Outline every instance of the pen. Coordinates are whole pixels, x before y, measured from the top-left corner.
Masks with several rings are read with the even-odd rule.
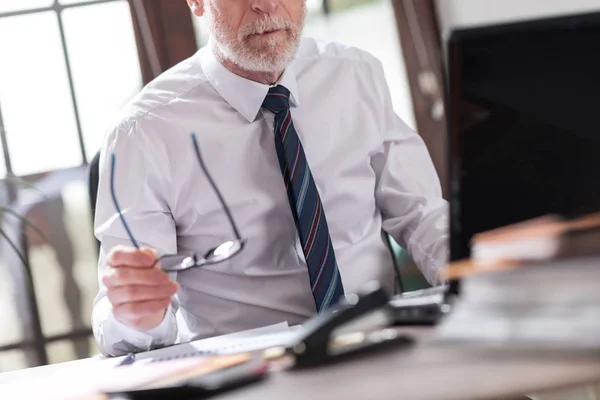
[[[135,361],[135,354],[133,353],[128,353],[125,357],[117,366],[121,366],[133,364]]]

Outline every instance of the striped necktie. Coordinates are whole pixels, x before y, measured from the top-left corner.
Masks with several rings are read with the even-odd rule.
[[[289,100],[290,92],[284,87],[279,85],[270,89],[263,103],[263,107],[275,113],[274,133],[276,150],[282,175],[286,188],[291,209],[296,225],[309,272],[310,284],[318,312],[324,311],[331,305],[335,304],[344,293],[334,251],[329,233],[327,222],[320,198],[300,140],[292,122],[289,106]]]

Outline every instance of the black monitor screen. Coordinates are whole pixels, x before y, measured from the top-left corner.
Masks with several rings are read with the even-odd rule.
[[[469,241],[475,233],[551,213],[571,217],[600,210],[600,13],[466,30],[454,32],[448,41],[448,109],[450,154],[451,222],[451,260],[469,257]]]

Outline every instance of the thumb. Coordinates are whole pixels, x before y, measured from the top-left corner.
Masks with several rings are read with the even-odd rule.
[[[142,247],[139,251],[147,255],[151,258],[153,263],[155,263],[154,268],[161,270],[162,270],[161,262],[156,262],[156,261],[160,256],[159,252],[156,250],[152,248],[146,247]]]
[[[139,251],[148,256],[154,261],[158,258],[159,258],[159,253],[155,249],[147,247],[142,247]]]

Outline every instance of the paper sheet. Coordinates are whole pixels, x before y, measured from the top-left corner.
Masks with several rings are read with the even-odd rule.
[[[172,383],[181,379],[204,374],[244,362],[251,358],[247,355],[242,354],[225,356],[193,358],[157,363],[141,363],[120,367],[116,367],[110,363],[100,362],[82,367],[71,367],[61,370],[45,379],[26,384],[0,386],[0,398],[13,399],[32,398],[50,400],[107,400],[103,393],[110,392],[118,392],[143,387],[154,387]]]
[[[0,399],[23,398],[42,398],[50,400],[98,399],[94,396],[88,397],[92,393],[108,388],[113,389],[146,384],[159,378],[188,370],[193,366],[197,367],[199,361],[189,358],[171,362],[150,363],[150,361],[181,358],[186,355],[200,351],[208,352],[212,354],[232,354],[260,350],[289,343],[303,327],[298,326],[290,327],[286,322],[277,324],[172,346],[165,348],[137,354],[136,363],[128,367],[114,368],[123,357],[109,359],[81,360],[69,364],[44,379],[35,379],[36,385],[27,382],[11,385],[0,385]]]
[[[263,327],[200,340],[188,343],[180,344],[139,354],[136,357],[137,360],[149,360],[177,358],[198,352],[205,352],[213,354],[233,354],[233,353],[254,351],[288,344],[302,328],[298,326],[290,327],[286,322]]]

